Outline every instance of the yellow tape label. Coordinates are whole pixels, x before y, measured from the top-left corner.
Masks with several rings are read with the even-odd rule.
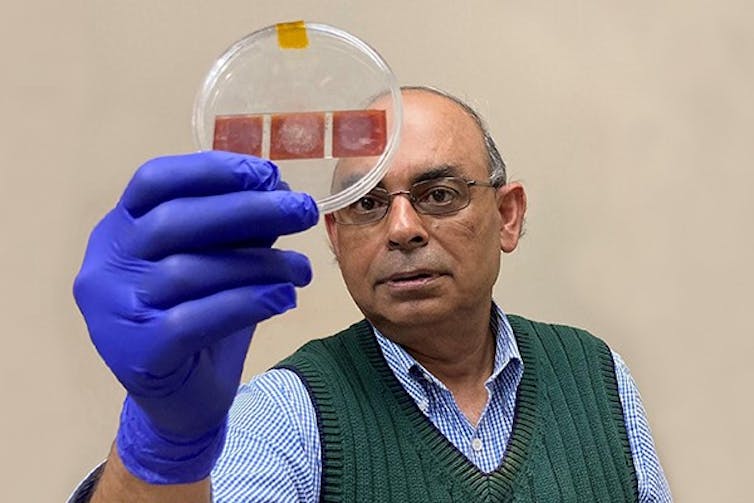
[[[293,21],[295,22],[280,23],[276,25],[279,47],[283,49],[302,49],[308,47],[308,38],[304,21]]]

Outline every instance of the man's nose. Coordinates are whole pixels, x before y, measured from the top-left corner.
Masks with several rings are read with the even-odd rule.
[[[388,229],[388,247],[392,249],[409,250],[421,247],[427,244],[428,240],[428,233],[424,221],[414,208],[407,194],[401,193],[393,196],[386,218]]]

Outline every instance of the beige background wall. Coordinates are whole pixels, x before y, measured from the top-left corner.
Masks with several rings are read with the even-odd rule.
[[[117,198],[133,170],[153,155],[191,151],[190,114],[194,93],[215,56],[245,33],[275,22],[303,18],[338,25],[367,40],[387,58],[402,83],[431,83],[470,99],[488,119],[515,177],[526,183],[530,200],[527,235],[517,253],[505,258],[496,296],[507,310],[544,319],[582,325],[606,339],[627,359],[642,391],[663,463],[678,502],[747,501],[752,462],[751,335],[752,234],[754,39],[752,2],[558,0],[537,2],[487,1],[350,2],[324,1],[50,1],[4,2],[0,18],[2,76],[0,80],[0,292],[2,348],[0,361],[2,501],[62,501],[83,474],[104,456],[115,430],[122,391],[93,351],[69,291],[91,228]],[[247,366],[247,376],[266,368],[310,336],[325,334],[357,318],[319,229],[283,243],[311,254],[317,278],[300,296],[300,309],[259,327]]]

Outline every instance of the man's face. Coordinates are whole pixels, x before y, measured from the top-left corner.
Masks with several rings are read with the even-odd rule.
[[[478,313],[480,309],[489,311],[493,287],[499,271],[501,247],[509,251],[514,248],[520,226],[513,230],[516,235],[511,245],[509,221],[512,217],[506,206],[507,186],[500,189],[472,186],[470,205],[454,214],[438,216],[418,214],[407,197],[401,195],[394,197],[387,215],[378,222],[362,225],[343,225],[336,223],[331,214],[326,217],[327,230],[346,285],[355,302],[368,319],[384,330],[432,325]],[[404,121],[400,147],[387,174],[379,185],[390,192],[409,189],[411,185],[440,171],[469,180],[487,181],[489,177],[486,154],[481,133],[472,119],[455,103],[436,95],[419,91],[404,92]],[[346,164],[342,169],[347,177],[349,168]]]

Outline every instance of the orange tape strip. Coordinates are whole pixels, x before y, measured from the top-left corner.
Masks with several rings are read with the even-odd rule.
[[[295,22],[280,23],[276,25],[276,29],[278,38],[278,44],[281,49],[302,49],[308,47],[308,37],[304,21],[293,21]]]

